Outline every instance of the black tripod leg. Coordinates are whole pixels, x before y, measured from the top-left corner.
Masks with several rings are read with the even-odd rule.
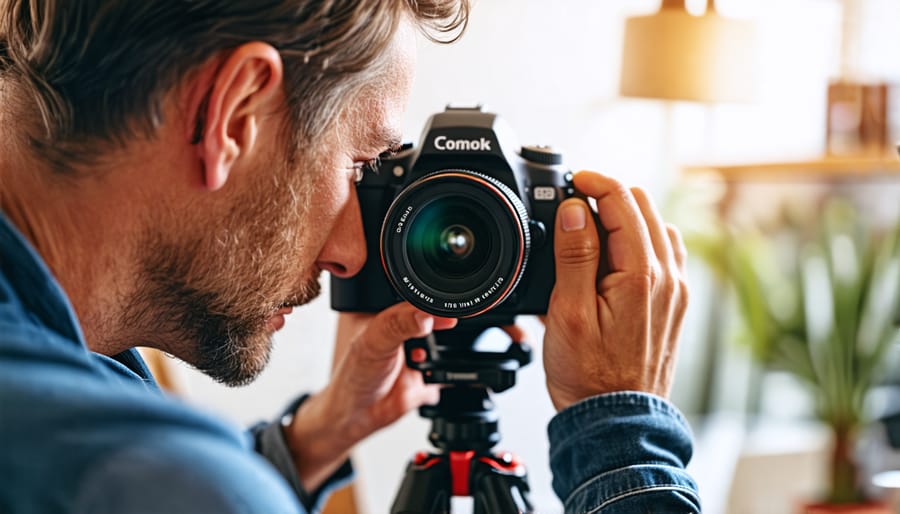
[[[450,514],[451,485],[451,475],[449,466],[444,456],[419,456],[408,465],[404,478],[391,509],[391,514]]]
[[[473,474],[471,495],[474,499],[474,514],[529,514],[535,511],[529,499],[529,488],[523,468],[516,470],[511,466],[507,467],[494,461],[493,465],[480,459],[473,468]]]

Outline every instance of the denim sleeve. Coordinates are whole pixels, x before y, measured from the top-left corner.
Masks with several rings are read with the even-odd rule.
[[[549,423],[550,459],[553,476],[553,488],[565,505],[565,513],[573,514],[700,513],[700,502],[696,484],[684,469],[692,455],[692,436],[688,424],[674,406],[657,396],[635,392],[616,392],[586,399],[558,413]]]
[[[269,461],[288,483],[307,512],[313,513],[321,511],[325,501],[331,493],[352,480],[354,473],[349,459],[344,462],[339,469],[328,478],[323,485],[314,491],[307,491],[300,482],[295,470],[295,465],[284,435],[281,420],[270,423],[260,423],[252,427],[249,432],[252,437],[256,451]],[[284,416],[291,416],[308,395],[304,395],[291,403],[284,411]]]

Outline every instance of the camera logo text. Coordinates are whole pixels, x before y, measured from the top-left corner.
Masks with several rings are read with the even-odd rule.
[[[489,139],[482,137],[479,139],[448,139],[447,136],[442,135],[434,138],[434,146],[437,150],[444,151],[491,151],[491,142]]]

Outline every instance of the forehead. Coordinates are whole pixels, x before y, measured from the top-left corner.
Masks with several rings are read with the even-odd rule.
[[[402,22],[399,27],[381,62],[380,69],[375,78],[362,90],[353,118],[367,121],[357,128],[361,129],[359,136],[370,142],[381,144],[386,147],[391,143],[399,141],[402,116],[407,104],[414,78],[416,59],[415,31],[409,22]]]

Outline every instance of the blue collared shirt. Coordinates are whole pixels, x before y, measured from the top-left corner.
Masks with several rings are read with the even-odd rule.
[[[314,495],[304,494],[271,453],[285,450],[276,430],[246,432],[162,394],[135,349],[110,358],[88,350],[69,300],[36,252],[0,213],[0,472],[0,512],[7,513],[301,513],[318,508],[328,491],[349,475],[345,468]],[[555,490],[571,513],[700,512],[696,487],[684,470],[691,453],[690,429],[674,408],[660,398],[639,393],[618,393],[588,399],[558,414],[548,427]],[[267,454],[274,466],[254,450]]]

